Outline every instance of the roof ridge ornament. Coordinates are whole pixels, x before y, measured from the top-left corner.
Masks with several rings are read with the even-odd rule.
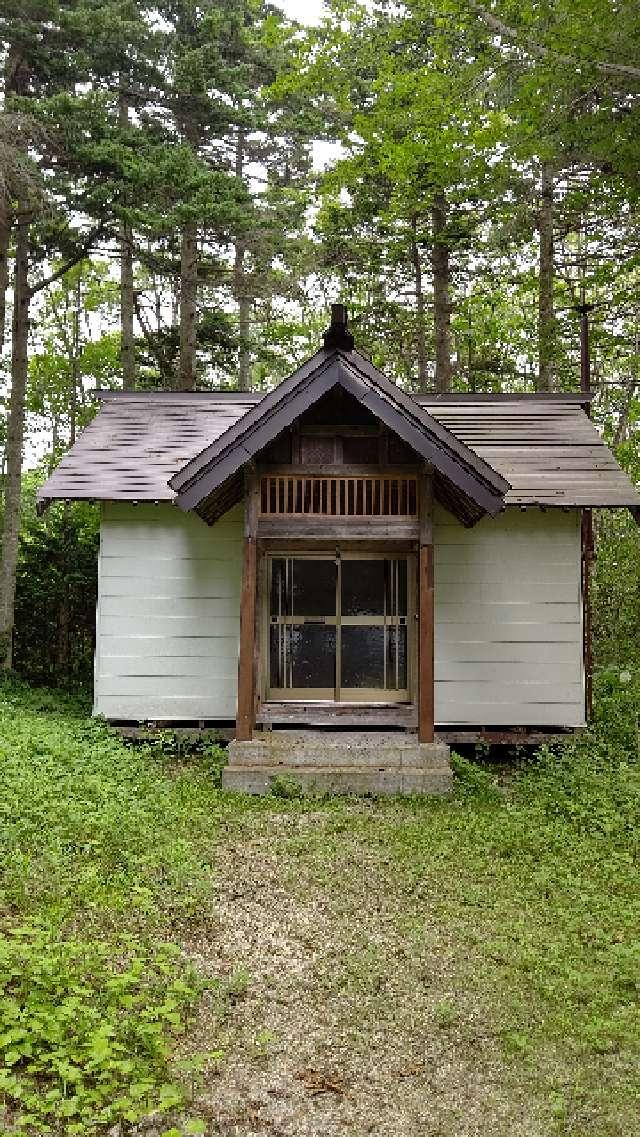
[[[347,309],[345,305],[337,303],[331,305],[331,320],[329,328],[323,334],[324,349],[336,349],[350,352],[354,347],[354,338],[347,326]]]

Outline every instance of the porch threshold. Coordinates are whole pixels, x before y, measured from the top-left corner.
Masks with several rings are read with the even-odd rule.
[[[391,727],[416,731],[418,726],[418,714],[416,704],[400,703],[356,703],[325,701],[265,701],[260,705],[256,718],[257,725],[268,726],[279,724],[288,724],[315,727]]]

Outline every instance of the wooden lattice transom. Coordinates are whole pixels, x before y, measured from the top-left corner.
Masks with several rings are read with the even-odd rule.
[[[266,475],[261,478],[260,508],[263,516],[365,517],[416,517],[418,508],[417,479],[413,475],[348,476]]]

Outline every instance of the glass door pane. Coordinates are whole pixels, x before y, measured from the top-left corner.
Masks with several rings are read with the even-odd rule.
[[[408,701],[407,644],[407,592],[408,582],[406,558],[344,559],[341,566],[340,659],[340,697],[346,701]]]
[[[337,569],[335,559],[273,558],[271,563],[269,627],[269,663],[270,669],[269,694],[271,698],[334,699],[336,691],[336,661],[337,629],[336,625]]]

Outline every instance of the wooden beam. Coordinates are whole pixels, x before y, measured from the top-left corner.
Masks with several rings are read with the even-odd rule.
[[[390,726],[402,728],[413,733],[417,726],[417,714],[415,706],[408,704],[364,704],[325,702],[309,702],[293,701],[289,702],[265,701],[260,706],[257,718],[262,725],[282,723],[315,726],[352,726],[382,728]]]
[[[564,741],[586,729],[582,727],[570,728],[530,728],[489,730],[482,728],[445,728],[437,730],[436,739],[450,745],[474,745],[479,743],[495,746],[526,747],[545,745]]]
[[[245,471],[245,512],[242,578],[240,604],[240,639],[238,673],[238,689],[236,737],[240,741],[251,741],[255,722],[256,681],[255,648],[257,629],[256,611],[257,575],[257,544],[258,484],[254,468],[251,464]]]
[[[420,543],[418,569],[418,625],[419,631],[418,654],[418,734],[420,742],[433,742],[434,738],[434,561],[433,538],[433,475],[430,467],[425,467],[420,477],[419,492],[419,539]]]
[[[308,515],[275,515],[260,517],[258,525],[258,533],[261,539],[329,539],[332,543],[359,539],[371,541],[415,541],[418,536],[418,525],[416,519],[406,518],[356,516],[348,517],[321,517]]]
[[[359,464],[329,463],[322,465],[312,464],[306,465],[300,464],[285,464],[281,463],[270,465],[263,463],[256,466],[260,476],[273,477],[379,477],[397,478],[401,476],[415,476],[420,473],[421,467],[415,464],[393,464],[383,463]]]

